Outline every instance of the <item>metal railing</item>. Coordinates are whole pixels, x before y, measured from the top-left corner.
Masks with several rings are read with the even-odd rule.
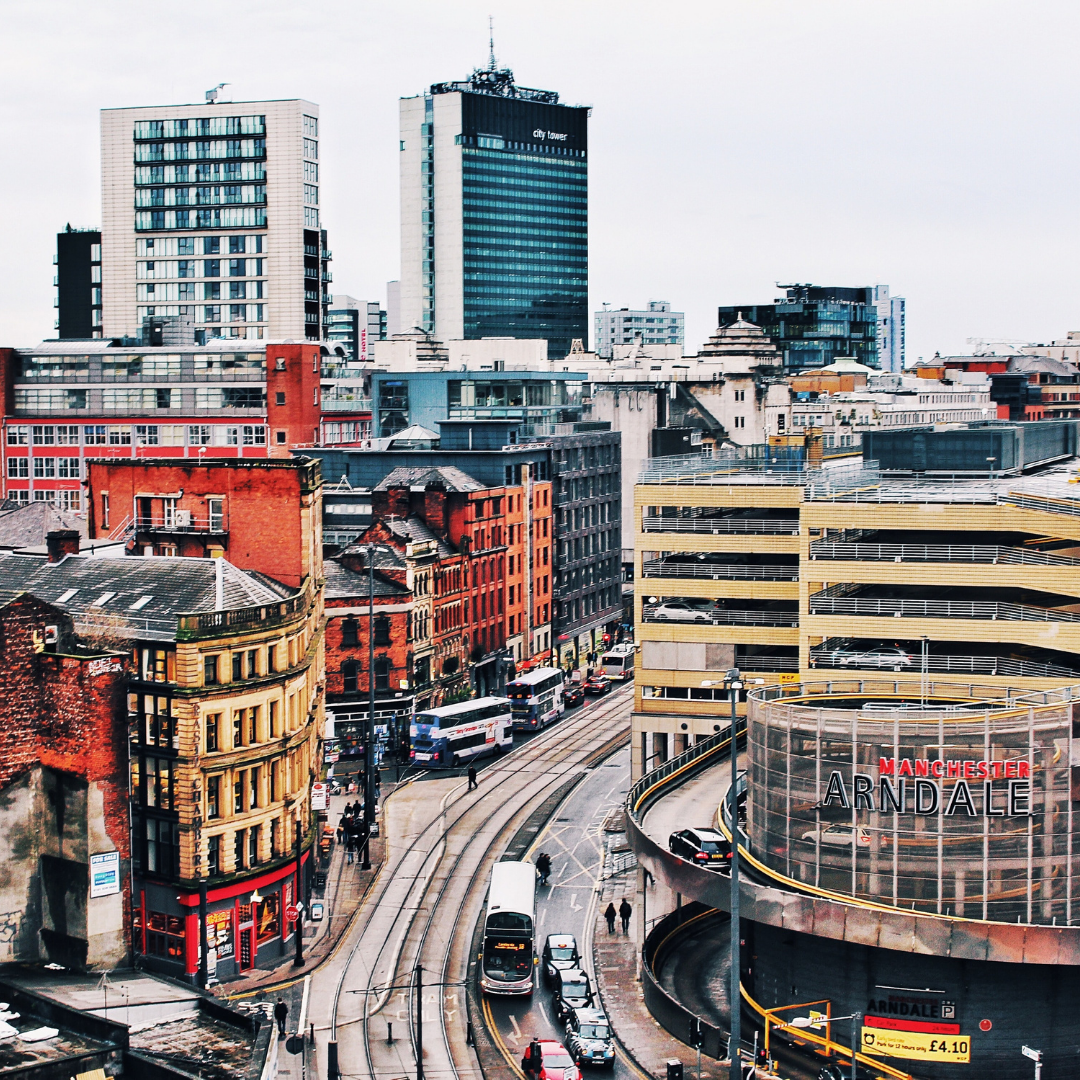
[[[998,501],[1002,504],[1015,506],[1019,508],[1076,516],[1080,516],[1080,501],[1073,501],[1068,499],[1037,496],[1016,492],[1012,492],[1000,496]]]
[[[818,594],[810,597],[810,615],[828,614],[866,616],[885,616],[907,618],[961,618],[991,621],[995,620],[1080,623],[1080,614],[1071,612],[1013,603],[936,600],[908,600],[885,598],[852,599],[837,597],[822,597]]]
[[[798,518],[780,519],[718,517],[705,517],[679,518],[660,516],[644,516],[642,520],[642,532],[661,532],[713,534],[730,534],[800,535]]]
[[[745,656],[736,655],[736,665],[744,673],[751,673],[761,671],[784,672],[797,672],[799,668],[798,658],[794,656],[771,656],[767,655]]]
[[[133,531],[140,532],[191,533],[228,533],[227,520],[222,516],[199,518],[180,510],[171,517],[164,516],[136,517]]]
[[[1060,677],[1073,680],[1080,678],[1080,672],[1063,666],[996,656],[928,655],[925,670],[930,673],[956,673],[1021,677]],[[826,652],[810,652],[811,667],[822,667],[856,669],[893,670],[898,667],[902,670],[918,672],[924,669],[919,654],[909,654],[907,663],[900,664],[892,663],[886,658],[878,660],[860,660],[858,651],[833,650]],[[749,660],[742,665],[750,670]]]
[[[189,637],[213,634],[228,629],[234,630],[258,626],[266,629],[305,611],[309,601],[309,594],[305,592],[276,603],[210,612],[179,614],[176,618],[178,636]]]
[[[814,541],[810,546],[810,558],[832,560],[915,562],[947,562],[1057,566],[1080,566],[1080,559],[1055,555],[1017,547],[990,545],[871,544],[859,542]]]
[[[643,577],[654,578],[702,578],[716,580],[729,580],[796,581],[800,578],[798,566],[782,565],[763,565],[759,566],[710,563],[683,563],[679,564],[667,563],[662,560],[650,560],[643,563]]]
[[[653,623],[673,623],[683,625],[756,625],[782,627],[798,627],[799,616],[797,612],[757,611],[753,610],[711,610],[702,612],[703,618],[687,619],[671,619],[663,617],[653,617],[651,606],[644,606],[643,611],[643,621]]]

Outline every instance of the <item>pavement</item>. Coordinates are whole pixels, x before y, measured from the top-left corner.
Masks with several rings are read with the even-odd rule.
[[[305,975],[311,974],[333,954],[362,900],[378,873],[385,857],[385,836],[378,836],[370,841],[371,869],[364,871],[358,856],[349,865],[343,845],[334,844],[327,874],[327,885],[322,899],[325,905],[325,916],[320,922],[304,921],[304,966],[295,967],[292,956],[284,957],[276,967],[259,968],[211,988],[216,995],[230,1001],[252,998],[256,1000],[278,994],[301,983]],[[355,801],[358,796],[331,796],[328,814],[328,823],[336,825],[346,805]],[[385,797],[395,785],[389,784],[382,789]],[[291,1008],[290,1016],[296,1015]]]

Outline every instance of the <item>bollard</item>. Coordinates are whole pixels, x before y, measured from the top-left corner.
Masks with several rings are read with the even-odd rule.
[[[394,1042],[392,1031],[392,1021],[387,1021],[387,1043],[390,1044]]]
[[[470,1046],[475,1045],[474,1032],[471,1020],[467,1020],[466,1040],[466,1044]]]
[[[336,1080],[339,1075],[338,1064],[337,1042],[333,1040],[327,1042],[327,1080]]]

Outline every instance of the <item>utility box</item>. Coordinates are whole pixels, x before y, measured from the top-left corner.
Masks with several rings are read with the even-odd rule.
[[[683,1080],[683,1065],[681,1061],[677,1059],[670,1059],[666,1061],[666,1080]]]

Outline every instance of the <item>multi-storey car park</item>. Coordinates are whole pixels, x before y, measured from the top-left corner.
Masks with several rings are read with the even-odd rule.
[[[743,991],[752,1018],[790,1019],[804,1001],[838,1016],[859,1012],[860,1045],[884,1075],[968,1076],[972,1063],[1003,1077],[1031,1074],[1018,1046],[1042,1048],[1053,1068],[1068,1070],[1080,1041],[1069,1007],[1080,963],[1074,830],[1076,705],[1080,697],[1080,495],[1075,424],[1056,423],[997,423],[870,433],[865,461],[850,468],[808,468],[768,447],[756,458],[653,462],[636,490],[639,666],[632,763],[639,780],[630,797],[633,843],[653,875],[685,899],[698,901],[694,958],[700,961],[706,908],[729,910],[728,881],[680,862],[666,850],[668,830],[689,823],[731,825],[718,811],[730,773],[707,767],[726,755],[731,708],[726,669],[738,668],[749,691],[746,784],[745,869],[742,889]],[[646,996],[670,1022],[673,1015],[652,974]],[[846,1023],[831,1031],[832,1041],[848,1044]],[[672,933],[685,911],[657,930]]]

